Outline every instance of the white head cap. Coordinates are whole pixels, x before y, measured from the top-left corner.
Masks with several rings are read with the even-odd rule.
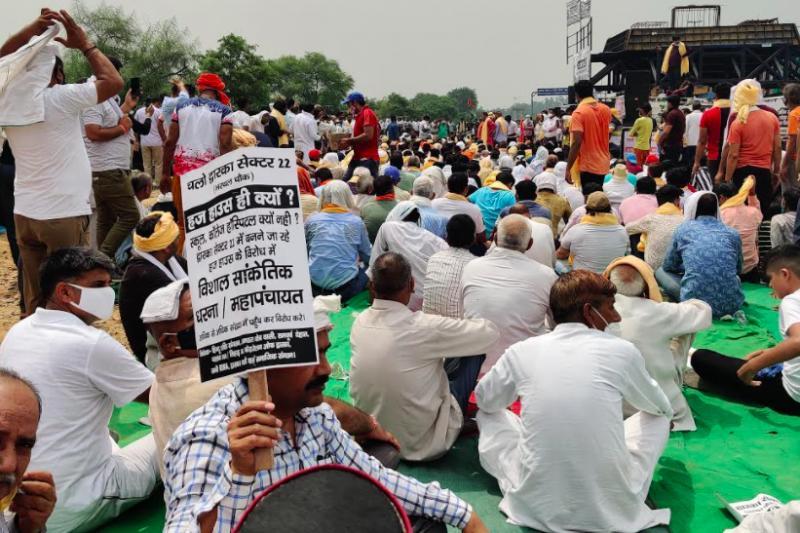
[[[314,312],[315,329],[317,332],[330,330],[333,326],[330,320],[329,314],[341,311],[341,297],[338,295],[329,295],[327,296],[319,296],[315,297],[313,302]]]

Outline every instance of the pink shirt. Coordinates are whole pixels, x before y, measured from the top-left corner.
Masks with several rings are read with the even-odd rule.
[[[655,211],[658,207],[658,203],[655,195],[645,194],[637,194],[627,198],[620,203],[619,210],[622,224],[630,224]]]
[[[748,200],[751,205],[743,205],[721,209],[721,219],[728,226],[736,230],[740,235],[742,242],[743,264],[742,273],[747,273],[757,266],[759,260],[758,249],[758,228],[763,218],[757,198],[751,195]]]

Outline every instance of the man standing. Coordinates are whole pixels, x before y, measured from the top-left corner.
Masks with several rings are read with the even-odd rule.
[[[224,91],[226,85],[217,74],[204,72],[197,77],[196,86],[200,96],[181,101],[176,108],[164,148],[162,181],[160,187],[162,193],[172,192],[180,234],[178,245],[179,252],[183,251],[183,240],[185,236],[183,210],[181,196],[180,179],[182,175],[198,168],[233,149],[232,137],[233,131],[230,103],[230,99]],[[170,177],[170,168],[175,179]]]
[[[48,525],[53,531],[91,530],[99,527],[149,495],[156,483],[158,476],[154,439],[151,434],[121,449],[109,437],[108,426],[114,406],[121,407],[136,399],[145,400],[154,376],[121,345],[101,329],[91,327],[93,322],[110,318],[114,307],[114,291],[111,286],[112,262],[103,254],[83,248],[65,248],[56,251],[43,264],[41,276],[43,298],[47,305],[11,328],[0,347],[0,365],[13,369],[31,381],[43,395],[43,407],[37,442],[31,461],[32,467],[51,471],[58,487],[58,502]]]
[[[129,93],[121,106],[118,97],[115,96],[84,111],[82,118],[84,124],[86,149],[91,164],[94,199],[97,211],[97,241],[99,250],[109,257],[114,257],[118,247],[135,226],[139,219],[139,215],[130,181],[131,155],[131,137],[129,133],[133,123],[128,115],[138,99]],[[113,57],[111,60],[119,73],[123,65]]]
[[[695,160],[696,151],[699,140],[700,123],[703,114],[702,110],[702,106],[699,101],[695,101],[692,108],[692,112],[685,116],[686,129],[685,134],[686,145],[684,148],[683,160],[686,165]]]
[[[144,172],[150,175],[156,185],[160,183],[163,167],[163,139],[157,126],[161,121],[161,108],[163,100],[166,96],[162,95],[151,102],[152,109],[151,126],[148,134],[141,136],[140,141],[144,170]],[[143,107],[136,111],[134,118],[140,123],[144,123],[146,117],[147,109]]]
[[[475,259],[466,265],[462,278],[462,291],[464,306],[464,316],[470,318],[484,318],[495,321],[501,329],[501,336],[487,352],[482,372],[487,372],[510,345],[532,336],[543,334],[548,330],[545,320],[549,312],[548,300],[551,286],[557,277],[553,269],[543,265],[526,256],[525,252],[533,245],[530,221],[521,215],[511,214],[500,220],[496,237],[496,246],[483,257]]]
[[[680,101],[680,97],[676,95],[672,95],[667,98],[667,111],[664,121],[664,126],[658,141],[662,161],[670,161],[674,164],[681,163],[683,152],[683,139],[686,126],[686,119],[679,107]]]
[[[292,125],[292,131],[294,138],[294,145],[295,151],[301,151],[303,154],[303,162],[309,163],[309,152],[315,148],[315,142],[320,140],[320,136],[318,130],[317,121],[312,113],[315,105],[308,103],[301,104],[301,113],[295,116]]]
[[[0,500],[6,502],[10,497],[14,517],[10,525],[6,521],[6,512],[0,513],[0,531],[18,533],[45,531],[45,525],[53,510],[56,500],[56,491],[52,475],[48,472],[27,470],[36,440],[38,426],[41,418],[42,399],[35,387],[27,380],[11,370],[0,368],[0,403],[3,407],[3,415],[0,419],[0,433],[7,444],[0,449],[0,474],[5,480],[0,486]]]
[[[40,299],[39,267],[48,255],[59,248],[88,244],[91,186],[91,169],[82,138],[80,116],[84,110],[111,97],[122,89],[123,81],[110,61],[88,38],[85,32],[66,11],[56,12],[45,10],[38,19],[7,40],[0,50],[0,57],[12,54],[57,21],[63,24],[67,33],[66,38],[58,41],[70,48],[82,51],[89,62],[96,80],[81,84],[65,84],[63,63],[52,46],[45,47],[31,62],[28,73],[52,73],[41,94],[41,103],[44,120],[33,124],[6,128],[5,132],[16,159],[15,194],[15,224],[22,262],[26,313],[33,313]],[[11,80],[5,95],[11,98],[18,89]]]
[[[508,139],[508,123],[502,113],[498,113],[498,117],[495,121],[495,125],[496,127],[494,139],[496,144],[507,143]]]
[[[369,168],[372,176],[377,176],[379,159],[378,150],[378,141],[380,137],[380,126],[378,118],[371,108],[367,105],[363,94],[354,91],[349,93],[342,103],[347,104],[351,113],[354,117],[353,136],[342,140],[341,147],[351,146],[353,150],[353,155],[344,178],[347,182],[352,176],[353,170],[359,166]]]
[[[700,169],[704,156],[706,159],[710,175],[717,181],[721,180],[720,169],[720,156],[722,151],[728,118],[730,114],[730,99],[731,86],[726,83],[719,83],[714,88],[715,98],[712,108],[705,111],[701,116],[697,147],[692,172],[692,176],[696,175]]]
[[[689,73],[689,61],[687,48],[678,35],[673,35],[671,44],[668,47],[663,58],[661,69],[661,73],[667,76],[667,88],[669,92],[678,89],[682,77]]]
[[[779,175],[781,160],[781,146],[780,123],[776,115],[768,111],[763,110],[757,105],[762,93],[760,85],[754,80],[744,80],[737,85],[734,97],[734,109],[736,117],[731,124],[727,141],[728,151],[725,172],[725,181],[732,181],[736,188],[740,188],[747,177],[752,175],[755,179],[755,189],[762,212],[767,210],[772,199],[773,189],[772,185],[773,177]]]
[[[499,509],[515,523],[543,531],[637,531],[669,522],[670,510],[650,510],[645,502],[655,467],[669,436],[670,403],[655,381],[647,373],[642,355],[633,345],[604,331],[610,323],[621,321],[614,307],[615,287],[599,274],[576,270],[557,279],[548,297],[556,327],[551,333],[528,339],[509,348],[493,369],[479,383],[476,389],[480,432],[479,453],[481,465],[497,479],[503,496]],[[505,408],[519,396],[524,407],[521,418]],[[640,411],[623,422],[621,415],[624,401]]]
[[[634,146],[634,151],[638,165],[643,167],[650,152],[652,134],[654,129],[654,122],[651,116],[652,106],[648,103],[644,103],[638,108],[639,116],[628,134],[635,139]]]
[[[402,458],[415,461],[432,460],[445,454],[454,443],[461,429],[468,400],[476,382],[485,351],[499,338],[499,330],[488,320],[467,320],[413,312],[407,307],[415,288],[410,265],[401,255],[389,252],[382,255],[372,265],[371,293],[374,297],[372,306],[357,316],[350,335],[351,351],[351,391],[356,407],[374,415],[380,424],[398,438]],[[453,375],[446,375],[443,361],[445,357],[460,358],[460,365]]]
[[[590,82],[586,80],[581,80],[575,84],[576,95],[580,100],[578,106],[571,116],[570,127],[571,144],[566,172],[567,178],[571,183],[579,180],[582,187],[591,182],[602,184],[610,166],[609,137],[609,126],[611,122],[611,112],[609,107],[593,98],[593,88]]]

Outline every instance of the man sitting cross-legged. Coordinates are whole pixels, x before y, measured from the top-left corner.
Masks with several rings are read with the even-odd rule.
[[[556,326],[552,332],[528,339],[511,346],[476,387],[480,432],[479,455],[482,466],[496,478],[504,497],[499,507],[511,522],[544,531],[604,531],[633,532],[669,522],[670,510],[650,510],[645,503],[655,466],[667,442],[672,411],[668,399],[646,371],[643,358],[635,346],[604,331],[609,324],[621,320],[614,308],[615,287],[599,274],[579,269],[557,279],[550,292],[550,306]],[[641,411],[623,421],[623,400]],[[521,417],[506,409],[518,396],[522,402]]]
[[[430,460],[445,454],[457,439],[463,423],[463,413],[475,384],[486,351],[499,337],[498,329],[486,319],[457,319],[411,311],[407,306],[415,287],[410,266],[403,256],[395,253],[384,253],[373,263],[371,289],[374,299],[372,306],[357,317],[350,334],[351,348],[351,392],[356,406],[372,414],[390,431],[396,435],[401,445],[401,457],[410,460]],[[461,357],[459,367],[448,376],[445,371],[443,358]]]

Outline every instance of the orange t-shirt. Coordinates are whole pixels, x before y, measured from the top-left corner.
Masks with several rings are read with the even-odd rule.
[[[788,135],[794,135],[798,134],[798,130],[800,126],[800,106],[797,106],[789,113],[788,118]]]
[[[588,173],[603,175],[609,173],[610,163],[609,140],[609,127],[612,116],[609,107],[602,103],[597,102],[588,104],[580,104],[571,116],[570,127],[570,133],[582,132],[583,136],[579,154],[579,171]]]
[[[774,136],[780,132],[780,124],[778,118],[772,113],[761,110],[753,110],[749,114],[745,125],[735,119],[731,126],[728,138],[728,144],[740,144],[737,168],[748,166],[760,168],[771,168],[772,164],[773,146]]]

